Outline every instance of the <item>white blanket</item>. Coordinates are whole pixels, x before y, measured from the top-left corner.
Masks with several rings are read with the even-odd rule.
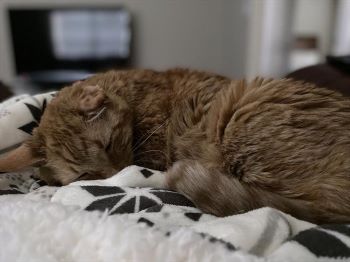
[[[189,261],[350,261],[350,228],[346,225],[316,226],[307,222],[298,220],[273,208],[262,208],[242,214],[220,218],[200,212],[186,197],[174,192],[157,188],[162,187],[164,180],[164,173],[135,166],[130,166],[107,180],[82,181],[60,188],[46,186],[36,178],[34,168],[18,173],[0,174],[0,261]],[[5,129],[24,125],[23,118],[3,117],[0,121],[0,132]],[[0,112],[8,111],[10,115],[21,115],[19,108],[27,110],[28,106],[12,105],[0,108]],[[19,136],[11,141],[14,145],[20,143],[23,137]],[[40,120],[26,119],[27,123],[36,122]],[[13,146],[6,144],[3,149]],[[11,120],[11,126],[5,123]],[[0,133],[2,142],[4,133]]]

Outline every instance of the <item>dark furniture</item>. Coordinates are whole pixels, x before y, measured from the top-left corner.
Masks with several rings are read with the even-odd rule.
[[[4,83],[0,81],[0,102],[1,102],[12,96],[13,94],[8,86],[4,84]]]
[[[286,77],[304,81],[309,82],[338,91],[346,95],[350,95],[350,71],[344,62],[345,60],[334,60],[334,58],[328,58],[328,62],[324,64],[320,64],[307,67],[298,70],[293,72],[289,73]]]

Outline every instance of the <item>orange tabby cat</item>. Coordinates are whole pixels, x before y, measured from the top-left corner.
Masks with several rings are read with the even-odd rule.
[[[61,90],[58,95],[48,106],[32,138],[0,161],[0,171],[9,171],[40,163],[44,164],[42,178],[50,183],[66,184],[81,179],[99,179],[108,177],[130,164],[136,164],[155,169],[166,170],[167,186],[186,195],[202,210],[220,216],[241,212],[264,206],[274,207],[302,219],[317,223],[332,222],[350,222],[350,100],[338,93],[309,84],[287,80],[271,80],[257,79],[251,82],[235,81],[217,75],[194,71],[177,69],[164,72],[146,70],[112,71],[98,75]]]

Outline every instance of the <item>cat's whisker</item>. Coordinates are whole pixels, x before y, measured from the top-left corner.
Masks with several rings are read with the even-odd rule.
[[[138,147],[138,144],[150,133],[148,132],[146,133],[140,138],[138,140],[135,144],[132,149],[133,152],[134,150],[134,149],[137,145]]]
[[[132,149],[133,152],[148,139],[149,139],[150,136],[154,134],[154,132],[155,132],[166,123],[164,121],[164,123],[154,129],[152,129],[154,130],[150,132],[152,133],[147,133],[142,136],[135,144],[135,145]],[[142,139],[147,136],[148,134],[148,136],[143,142]]]
[[[144,144],[150,137],[162,127],[164,126],[166,122],[164,122],[153,131],[152,132],[152,133],[147,136],[142,142],[137,145],[135,145],[135,146],[132,150],[132,152],[134,152]]]
[[[103,107],[95,116],[88,120],[87,121],[87,122],[91,122],[98,118],[106,109],[106,107]],[[89,115],[94,113],[91,113],[93,112],[89,113]]]

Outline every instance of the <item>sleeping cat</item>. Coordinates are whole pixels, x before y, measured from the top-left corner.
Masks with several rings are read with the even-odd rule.
[[[48,183],[65,185],[77,180],[107,178],[128,165],[135,164],[158,170],[167,170],[166,176],[167,186],[187,196],[203,211],[222,216],[246,211],[264,206],[274,207],[302,219],[317,223],[350,222],[350,100],[338,93],[309,84],[287,80],[269,80],[258,78],[250,82],[233,80],[213,74],[182,69],[176,69],[163,72],[147,70],[113,71],[100,74],[61,90],[47,108],[31,139],[0,160],[0,171],[11,171],[31,165],[41,165],[41,175]]]

